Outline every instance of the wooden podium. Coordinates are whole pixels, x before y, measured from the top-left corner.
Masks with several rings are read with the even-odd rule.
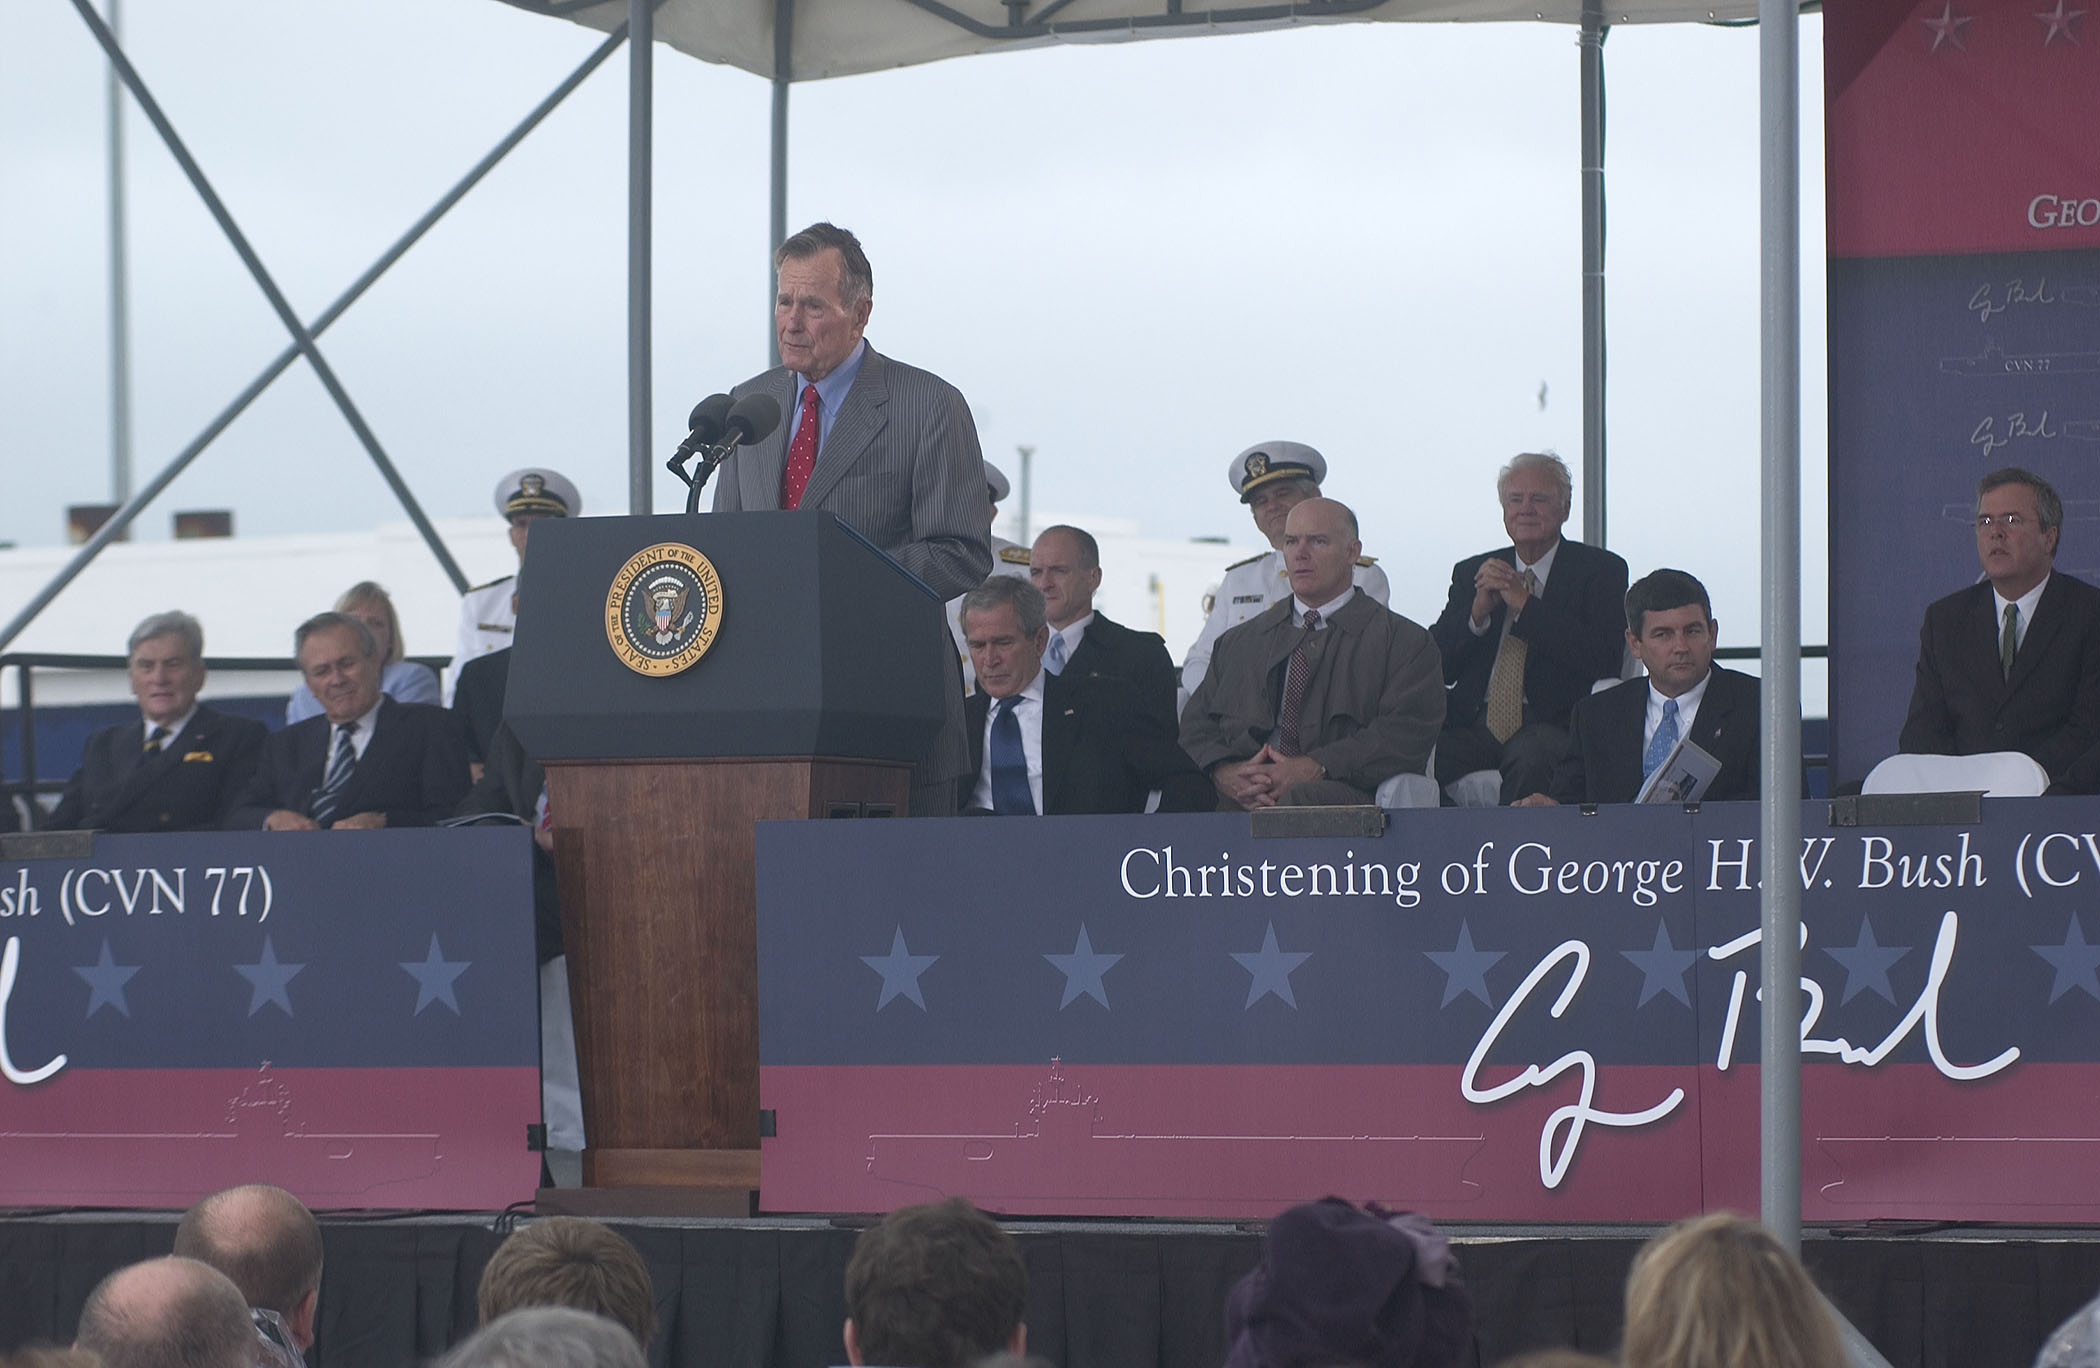
[[[827,512],[759,512],[543,521],[535,527],[524,571],[504,715],[526,750],[546,766],[588,1142],[583,1179],[588,1187],[757,1188],[759,1133],[754,821],[905,815],[911,764],[942,722],[948,636],[933,592]],[[622,660],[609,633],[623,630],[614,582],[666,542],[699,551],[720,581],[713,642],[695,663],[677,673],[646,675]]]

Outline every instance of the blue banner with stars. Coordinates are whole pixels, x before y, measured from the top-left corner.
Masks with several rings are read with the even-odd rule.
[[[1480,1219],[1659,1219],[1756,1199],[1758,829],[1753,805],[1401,813],[1379,838],[1256,841],[1235,815],[759,825],[761,1098],[776,1120],[764,1150],[764,1204],[771,1210],[875,1210],[954,1191],[1007,1211],[1068,1214],[1253,1216],[1331,1190]],[[1976,828],[1830,828],[1826,804],[1804,807],[1808,1211],[1814,1220],[1902,1216],[2092,1219],[2100,1204],[2065,1168],[2100,1155],[2100,914],[2087,906],[2100,880],[2100,804],[1993,802]]]
[[[524,1139],[538,1115],[537,973],[533,948],[528,834],[509,829],[99,836],[89,858],[0,865],[0,1158],[0,1204],[180,1205],[235,1181],[278,1181],[318,1207],[498,1208],[533,1192],[538,1166]]]

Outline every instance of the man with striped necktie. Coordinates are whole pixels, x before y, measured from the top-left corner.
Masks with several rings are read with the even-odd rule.
[[[298,830],[426,826],[451,815],[470,787],[463,732],[449,712],[429,704],[402,704],[382,695],[378,643],[366,624],[347,614],[327,611],[301,624],[294,636],[299,667],[324,712],[269,736],[259,769],[226,824],[233,829]]]

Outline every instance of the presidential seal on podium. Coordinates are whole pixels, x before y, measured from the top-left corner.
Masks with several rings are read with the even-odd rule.
[[[668,541],[645,547],[628,559],[612,579],[605,602],[606,633],[613,652],[629,669],[648,676],[669,676],[689,668],[709,650],[718,630],[722,608],[721,584],[713,564],[694,547]]]

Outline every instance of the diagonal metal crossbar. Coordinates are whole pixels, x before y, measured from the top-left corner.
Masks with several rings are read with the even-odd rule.
[[[0,631],[0,649],[16,638],[136,517],[236,419],[337,320],[471,190],[619,48],[626,38],[625,25],[612,29],[607,38],[309,324],[288,323],[296,340],[277,356],[148,483],[135,492],[43,589]],[[262,270],[164,119],[110,33],[90,7],[75,4],[113,62],[111,67],[132,91],[254,272]],[[456,586],[464,590],[466,580],[375,442],[367,448]],[[257,277],[274,304],[283,305],[264,275]],[[315,350],[316,371],[326,373]]]

